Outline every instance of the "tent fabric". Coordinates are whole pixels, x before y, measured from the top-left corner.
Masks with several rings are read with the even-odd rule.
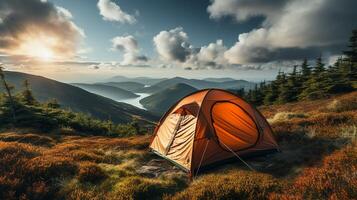
[[[239,97],[229,92],[218,89],[207,89],[198,91],[183,98],[170,108],[164,116],[160,120],[155,130],[150,147],[157,154],[173,162],[188,172],[192,173],[201,167],[234,157],[233,150],[238,156],[252,154],[269,150],[278,150],[278,145],[273,136],[271,128],[265,118],[251,105]]]

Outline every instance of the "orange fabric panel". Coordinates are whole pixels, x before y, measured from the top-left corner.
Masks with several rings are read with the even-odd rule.
[[[210,122],[213,120],[211,114],[214,105],[223,101],[226,102],[228,101],[232,103],[237,104],[249,114],[253,119],[250,123],[255,121],[256,125],[255,128],[257,132],[260,131],[260,135],[256,144],[250,148],[243,150],[236,151],[235,153],[239,155],[243,155],[266,150],[277,149],[278,146],[272,134],[270,126],[262,115],[251,105],[239,97],[226,91],[213,89],[208,92],[202,103],[198,121],[197,120],[196,140],[193,146],[193,151],[191,171],[197,170],[199,163],[202,157],[201,167],[216,162],[234,157],[233,153],[222,148],[223,145],[219,145],[217,141],[212,137],[204,155],[203,154],[206,143],[210,135],[215,135],[214,130],[214,124]],[[228,114],[224,109],[222,117],[227,117]]]
[[[228,102],[220,102],[213,105],[211,116],[212,116],[213,124],[214,129],[220,143],[224,143],[223,147],[226,148],[224,145],[228,146],[230,150],[236,151],[247,148],[254,145],[257,141],[259,134],[256,126],[254,121],[248,114],[235,104]]]
[[[215,162],[234,157],[233,153],[226,149],[217,141],[216,136],[239,155],[244,155],[265,150],[273,149],[277,149],[278,146],[272,134],[272,130],[263,116],[251,105],[239,97],[226,91],[214,89],[203,90],[186,97],[181,100],[166,113],[164,117],[160,120],[160,124],[157,128],[150,147],[171,160],[192,171],[197,169],[202,158],[201,166],[205,166]],[[176,130],[176,126],[180,120],[176,116],[184,115],[186,119],[180,122],[181,129]],[[165,151],[171,143],[171,147],[166,153]],[[172,133],[176,134],[175,138],[172,140]],[[242,150],[242,148],[251,146],[252,147]],[[197,116],[193,121],[193,116]],[[258,129],[260,133],[258,138]]]

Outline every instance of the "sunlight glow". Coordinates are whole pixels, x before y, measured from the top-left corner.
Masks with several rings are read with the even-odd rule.
[[[54,58],[54,54],[50,47],[46,46],[45,44],[38,41],[32,41],[25,43],[23,46],[22,53],[25,55],[39,59],[45,61],[49,61],[53,59]]]
[[[28,36],[22,41],[24,41],[19,48],[15,50],[16,55],[21,55],[35,59],[40,61],[44,61],[49,62],[47,61],[52,61],[58,57],[56,51],[55,47],[57,43],[57,40],[48,36],[40,35],[41,36],[33,37]]]

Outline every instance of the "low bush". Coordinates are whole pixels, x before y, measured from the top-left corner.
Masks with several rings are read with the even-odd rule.
[[[357,109],[357,97],[356,95],[351,97],[348,96],[346,97],[333,100],[330,104],[327,105],[327,107],[326,111],[331,112],[339,112],[352,111]]]
[[[193,199],[191,200],[205,199],[209,200],[240,199],[249,199],[253,200],[258,199],[267,199],[269,193],[275,191],[279,191],[283,186],[281,182],[269,175],[254,172],[246,171],[228,171],[216,175],[212,174],[203,176],[193,182],[190,187],[182,191],[171,197],[167,197],[167,199],[180,200]]]
[[[90,183],[94,184],[100,182],[107,177],[107,176],[103,170],[97,165],[92,163],[84,163],[80,165],[80,169],[78,175],[78,179],[83,183],[89,182]]]
[[[357,146],[353,145],[342,150],[336,152],[324,158],[321,167],[312,167],[304,169],[301,175],[296,179],[291,187],[286,187],[282,193],[274,193],[271,195],[271,199],[332,199],[347,200],[357,198]]]
[[[270,123],[286,121],[294,118],[305,118],[308,116],[305,114],[301,113],[285,112],[279,112],[275,114],[273,118],[268,120]]]

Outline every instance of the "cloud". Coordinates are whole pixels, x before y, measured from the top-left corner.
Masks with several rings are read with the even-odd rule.
[[[129,65],[141,63],[149,61],[147,60],[149,59],[145,56],[140,54],[140,48],[139,48],[137,40],[131,35],[127,36],[118,36],[114,38],[111,40],[112,44],[112,50],[116,50],[124,52],[123,59],[124,60],[120,63],[123,65]]]
[[[214,43],[211,43],[206,46],[199,47],[195,47],[190,44],[188,35],[181,26],[176,28],[162,31],[156,35],[153,39],[155,47],[161,61],[167,64],[177,63],[175,64],[182,67],[185,69],[195,69],[218,68],[224,68],[228,61],[224,58],[224,53],[227,49],[224,45],[222,40],[218,40]]]
[[[227,49],[227,47],[223,45],[223,40],[217,40],[216,43],[211,43],[206,46],[201,47],[197,53],[191,56],[191,58],[190,62],[194,64],[199,68],[225,68],[228,64],[226,59],[224,58],[224,54]]]
[[[154,44],[159,55],[162,59],[168,61],[172,61],[185,62],[190,54],[191,54],[191,51],[190,46],[188,42],[188,37],[186,33],[184,32],[182,27],[177,27],[177,28],[169,30],[170,31],[162,31],[153,38]]]
[[[239,22],[244,21],[252,17],[261,16],[268,16],[273,17],[276,13],[276,9],[280,9],[288,2],[285,0],[211,0],[212,4],[208,6],[207,10],[210,14],[210,18],[214,19],[218,19],[227,16],[233,16]]]
[[[238,22],[242,22],[256,16],[260,16],[264,17],[261,27],[239,35],[238,40],[224,55],[229,62],[235,64],[244,64],[254,62],[263,62],[275,60],[283,60],[295,58],[300,59],[304,57],[317,56],[315,54],[328,52],[330,54],[334,54],[340,51],[345,44],[350,34],[351,30],[357,26],[357,16],[355,9],[357,6],[357,1],[351,0],[343,0],[339,1],[329,0],[318,0],[314,1],[308,0],[284,0],[273,1],[267,0],[213,0],[207,9],[211,18],[218,19],[225,16],[233,16]]]
[[[102,15],[104,20],[109,21],[113,21],[123,23],[133,24],[136,22],[136,18],[134,16],[127,13],[122,10],[119,5],[118,5],[110,0],[99,0],[97,4],[98,9],[99,7],[100,15]]]
[[[47,57],[51,56],[55,57],[70,57],[75,55],[81,39],[85,37],[84,31],[79,28],[72,20],[72,14],[66,9],[61,7],[57,7],[50,2],[37,0],[0,0],[0,53],[9,55],[13,55],[33,57]]]

